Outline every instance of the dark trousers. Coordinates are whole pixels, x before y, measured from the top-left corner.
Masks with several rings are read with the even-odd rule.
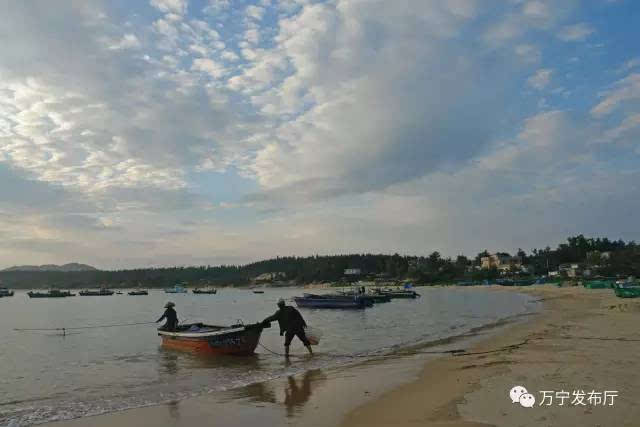
[[[309,346],[310,344],[308,340],[304,331],[305,330],[301,328],[299,329],[286,331],[285,336],[285,347],[289,347],[291,342],[294,337],[295,336],[296,336],[302,341],[305,346]]]

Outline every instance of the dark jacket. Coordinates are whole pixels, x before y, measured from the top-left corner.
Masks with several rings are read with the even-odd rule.
[[[175,328],[177,325],[178,321],[177,314],[173,307],[170,307],[166,309],[164,313],[156,322],[160,322],[164,319],[168,319],[165,325],[167,327]]]
[[[297,309],[291,306],[284,306],[278,310],[275,314],[265,319],[262,323],[266,323],[278,320],[280,331],[280,335],[282,335],[286,332],[295,332],[307,327],[307,325],[302,316]]]

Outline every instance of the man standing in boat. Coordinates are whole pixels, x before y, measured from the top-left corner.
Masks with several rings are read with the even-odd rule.
[[[285,357],[289,357],[289,350],[291,342],[294,336],[297,336],[303,343],[311,355],[313,352],[310,343],[306,336],[304,329],[307,325],[302,316],[296,308],[286,305],[284,299],[280,298],[277,304],[279,308],[275,314],[265,319],[262,323],[267,323],[273,321],[278,321],[280,329],[280,335],[285,335]]]
[[[166,318],[166,323],[160,328],[169,331],[174,331],[177,329],[178,321],[177,314],[174,308],[172,308],[176,305],[172,302],[168,302],[165,306],[166,309],[164,313],[156,322],[157,323]]]

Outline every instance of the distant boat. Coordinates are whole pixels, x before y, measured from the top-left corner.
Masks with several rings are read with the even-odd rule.
[[[202,289],[196,288],[191,291],[195,294],[216,294],[217,292],[218,291],[214,288],[208,288]]]
[[[165,293],[186,293],[188,292],[186,288],[180,285],[176,285],[172,288],[167,288],[163,291],[165,291]]]
[[[593,280],[589,281],[585,281],[583,286],[586,288],[591,289],[605,289],[612,288],[614,284],[614,282],[607,280]]]
[[[1,289],[0,287],[0,297],[10,297],[14,295],[14,291],[10,290],[7,288],[2,287]]]
[[[264,294],[264,291],[262,290],[253,290],[253,293],[256,294]]]
[[[253,354],[258,343],[264,326],[260,323],[249,325],[238,324],[229,326],[216,326],[199,323],[180,325],[176,331],[169,331],[158,328],[158,335],[162,337],[162,343],[163,347],[179,350],[197,352],[214,355],[249,355]]]
[[[376,289],[375,292],[380,295],[384,295],[388,296],[392,299],[396,299],[400,298],[405,299],[414,299],[421,296],[413,290],[403,290],[381,289]]]
[[[57,298],[72,297],[76,295],[68,291],[50,290],[47,292],[37,292],[31,291],[26,294],[31,298]]]
[[[373,301],[369,299],[358,296],[325,295],[324,295],[304,294],[304,297],[294,297],[294,300],[297,306],[301,308],[353,309],[362,309],[373,305]]]
[[[114,293],[115,292],[105,288],[102,288],[98,290],[84,290],[79,292],[80,296],[110,296],[114,294]]]
[[[128,295],[137,296],[149,295],[147,290],[135,290],[133,291],[128,292]]]
[[[640,297],[640,286],[633,280],[630,279],[622,283],[618,283],[614,284],[614,291],[616,296],[622,298],[635,298]]]

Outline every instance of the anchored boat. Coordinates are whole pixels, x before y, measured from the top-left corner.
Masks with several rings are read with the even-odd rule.
[[[259,323],[248,325],[239,324],[228,326],[216,326],[199,323],[180,325],[176,331],[158,330],[158,335],[162,337],[162,345],[167,348],[197,352],[216,355],[249,355],[253,354],[258,343],[263,329],[265,325]]]
[[[14,293],[11,289],[10,291],[8,288],[1,287],[3,288],[0,288],[0,297],[9,297],[14,295]]]
[[[172,288],[167,288],[164,290],[166,294],[167,293],[186,293],[188,292],[186,288],[183,286],[177,284]]]
[[[614,284],[614,291],[616,296],[622,298],[635,298],[640,297],[640,286],[636,285],[622,284]]]
[[[114,294],[114,293],[115,292],[105,288],[102,288],[98,290],[84,290],[79,292],[80,296],[110,296]]]
[[[381,289],[376,289],[375,292],[380,295],[385,295],[393,299],[403,298],[404,299],[414,299],[420,296],[418,293],[412,290],[403,290]]]
[[[217,289],[213,288],[209,288],[203,289],[196,288],[192,290],[193,294],[215,294],[217,293]]]
[[[134,290],[129,292],[128,291],[128,295],[137,296],[149,295],[147,290]]]
[[[327,295],[304,294],[304,297],[294,297],[294,300],[297,306],[303,308],[319,308],[352,309],[361,309],[373,306],[373,300],[357,296]]]
[[[68,291],[50,290],[47,292],[37,292],[31,291],[26,294],[31,298],[58,298],[71,297],[76,295]]]

